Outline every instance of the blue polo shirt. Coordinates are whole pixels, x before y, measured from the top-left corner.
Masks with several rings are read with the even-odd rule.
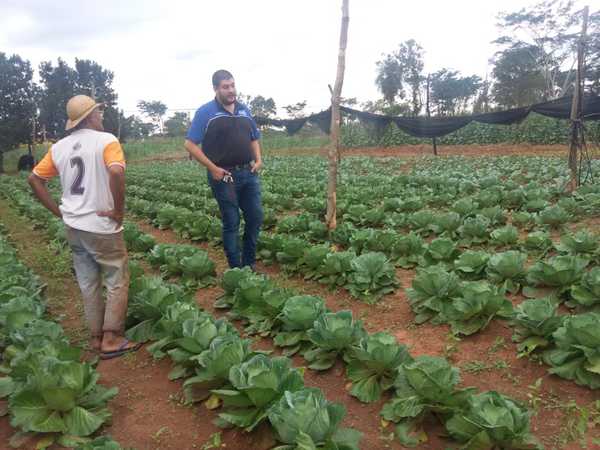
[[[215,99],[200,107],[196,112],[186,137],[197,145],[201,146],[204,153],[212,162],[221,167],[225,168],[248,163],[255,158],[251,150],[251,142],[260,139],[260,133],[254,120],[249,110],[244,104],[236,102],[233,114],[228,111]]]

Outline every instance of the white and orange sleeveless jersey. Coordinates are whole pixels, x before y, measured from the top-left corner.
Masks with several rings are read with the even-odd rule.
[[[36,175],[47,180],[58,175],[62,186],[62,195],[60,207],[65,224],[75,229],[102,234],[111,234],[121,231],[122,227],[118,227],[115,221],[108,217],[97,216],[97,212],[112,210],[114,206],[113,198],[110,188],[108,167],[115,165],[125,166],[125,160],[122,148],[116,137],[109,133],[86,129],[82,129],[74,132],[54,144],[32,172]]]

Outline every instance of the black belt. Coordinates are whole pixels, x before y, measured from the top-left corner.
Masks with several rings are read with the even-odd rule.
[[[248,162],[250,163],[246,163],[233,166],[223,167],[224,169],[229,171],[236,170],[251,169],[253,164],[251,163],[253,162]]]

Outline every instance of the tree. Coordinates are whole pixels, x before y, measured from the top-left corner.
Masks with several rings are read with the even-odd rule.
[[[114,134],[118,134],[119,114],[116,107],[117,95],[112,87],[114,74],[94,61],[75,58],[75,69],[71,68],[65,61],[59,58],[56,67],[49,61],[40,64],[40,76],[42,83],[42,90],[40,106],[40,124],[45,127],[47,135],[52,139],[58,139],[64,134],[67,117],[66,112],[66,104],[72,96],[81,94],[91,96],[96,100],[105,104],[105,126],[107,131]]]
[[[573,77],[563,78],[568,83],[561,85],[559,82],[564,65],[569,61],[574,61],[574,51],[582,16],[574,10],[574,0],[545,0],[532,6],[521,9],[515,12],[504,12],[499,15],[498,25],[504,34],[493,42],[507,49],[518,49],[529,57],[534,72],[540,75],[544,83],[542,99],[546,100],[554,98],[563,94],[569,83],[573,81]]]
[[[117,110],[117,95],[112,86],[114,75],[112,71],[105,69],[97,63],[91,60],[77,59],[76,57],[75,62],[76,77],[75,84],[75,93],[82,94],[90,96],[99,102],[103,102],[105,106],[104,119],[104,126],[106,131],[119,136],[119,121],[124,120],[124,116]]]
[[[172,116],[165,121],[165,126],[167,135],[173,137],[178,137],[185,136],[190,125],[190,120],[188,114],[184,112],[175,112]]]
[[[400,48],[397,54],[397,58],[402,69],[403,79],[406,84],[410,87],[410,94],[412,110],[414,117],[420,113],[422,106],[421,86],[424,80],[423,73],[424,62],[423,61],[423,49],[415,40],[411,39],[400,45]]]
[[[40,109],[39,120],[41,126],[45,128],[46,135],[51,139],[57,139],[64,134],[67,119],[66,110],[66,103],[74,94],[77,75],[75,71],[63,60],[60,57],[55,68],[50,61],[42,62],[39,67],[39,74],[41,82],[41,95],[39,109]]]
[[[588,36],[588,40],[586,52],[586,75],[585,79],[586,83],[586,89],[595,94],[600,96],[600,10],[589,15]]]
[[[491,101],[490,94],[491,83],[487,78],[482,82],[476,99],[473,106],[473,113],[477,114],[484,113],[488,113],[490,110],[490,105]]]
[[[284,106],[283,108],[286,112],[291,118],[300,118],[305,116],[305,110],[307,103],[306,101],[302,101],[295,104],[292,104]]]
[[[138,109],[144,114],[149,117],[160,134],[163,134],[164,129],[163,122],[163,118],[166,113],[168,108],[165,104],[160,101],[155,100],[153,101],[146,101],[140,100],[137,105]]]
[[[113,89],[112,85],[114,78],[114,73],[104,68],[97,63],[91,60],[77,59],[76,57],[75,62],[76,79],[75,82],[75,90],[78,94],[82,94],[90,96],[100,102],[102,102],[109,108],[115,108],[117,100],[117,95]]]
[[[395,55],[393,54],[387,54],[384,59],[376,63],[377,69],[377,76],[375,82],[378,88],[381,92],[385,101],[390,104],[394,103],[397,96],[404,97],[404,92],[402,82],[402,69]]]
[[[396,103],[396,98],[404,99],[407,95],[406,91],[408,86],[411,105],[411,111],[412,115],[418,115],[422,108],[422,99],[421,88],[424,80],[423,71],[424,64],[423,59],[423,49],[414,39],[410,39],[400,44],[396,52],[385,55],[385,58],[377,63],[377,71],[376,84],[383,95],[385,100],[390,104]]]
[[[37,88],[33,82],[33,71],[29,61],[23,59],[17,55],[7,57],[5,53],[0,52],[0,96],[1,100],[0,105],[0,173],[4,172],[3,156],[5,152],[15,149],[22,143],[31,142],[32,128],[32,121],[35,120]]]
[[[340,104],[349,107],[353,107],[357,105],[358,103],[358,99],[355,97],[348,97],[350,98],[341,97],[340,100]]]
[[[253,98],[252,98],[248,105],[252,114],[255,116],[269,118],[275,115],[277,110],[273,98],[266,98],[261,95],[259,95]]]
[[[468,106],[479,89],[481,85],[481,78],[476,75],[461,77],[458,71],[443,68],[431,75],[430,82],[430,103],[431,109],[435,111],[437,115],[444,116],[461,114],[467,112]]]
[[[504,108],[512,108],[524,106],[544,100],[546,87],[544,76],[535,59],[530,56],[539,50],[534,47],[523,47],[516,45],[497,54],[492,74],[495,81],[492,91],[493,99],[498,106]]]

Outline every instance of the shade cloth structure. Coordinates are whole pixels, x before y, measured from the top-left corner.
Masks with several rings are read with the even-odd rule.
[[[443,117],[418,117],[388,116],[354,109],[342,106],[340,110],[343,115],[357,119],[364,123],[373,125],[379,130],[385,129],[390,123],[394,123],[401,130],[415,137],[422,138],[431,138],[444,136],[457,130],[473,122],[500,125],[508,125],[518,123],[525,119],[531,112],[558,119],[569,119],[571,114],[572,96],[566,96],[561,98],[528,106],[506,110],[480,114]],[[326,133],[329,133],[331,118],[331,108],[302,118],[290,119],[274,119],[259,117],[255,118],[258,125],[267,125],[285,128],[290,136],[296,133],[307,123],[313,123]],[[583,120],[600,120],[600,96],[588,94],[582,98],[582,114]]]

